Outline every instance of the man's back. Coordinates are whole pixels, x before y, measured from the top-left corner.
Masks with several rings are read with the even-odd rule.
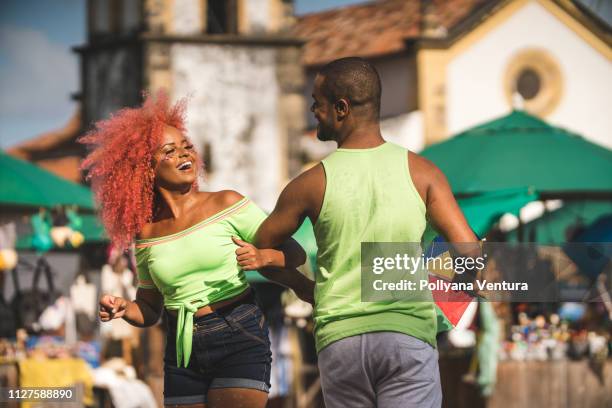
[[[425,206],[410,177],[407,150],[392,143],[384,143],[376,147],[368,149],[339,149],[323,161],[326,183],[324,200],[314,228],[319,250],[317,261],[319,269],[316,276],[315,309],[316,344],[319,351],[333,342],[353,335],[377,331],[393,331],[411,335],[435,346],[436,322],[435,311],[431,303],[406,301],[402,302],[361,302],[361,242],[420,242],[426,225]]]
[[[418,302],[415,298],[393,302],[361,302],[361,242],[420,242],[425,226],[425,212],[432,224],[450,242],[477,242],[459,208],[443,173],[432,163],[398,146],[384,142],[380,129],[380,101],[382,89],[379,74],[371,63],[357,56],[335,60],[321,68],[314,81],[311,110],[317,122],[317,138],[322,141],[334,140],[340,148],[318,165],[301,174],[285,187],[274,210],[258,229],[255,245],[264,248],[276,247],[293,235],[307,216],[313,223],[319,251],[315,290],[315,337],[319,358],[318,362],[325,404],[329,408],[352,406],[381,408],[405,406],[440,407],[442,397],[435,345],[436,317],[433,302]],[[304,283],[295,274],[262,269],[261,274],[295,289],[297,293],[312,290],[312,282]]]

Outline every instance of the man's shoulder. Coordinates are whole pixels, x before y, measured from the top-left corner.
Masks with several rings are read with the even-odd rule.
[[[306,170],[292,180],[286,187],[281,195],[281,200],[285,203],[290,203],[297,208],[302,208],[311,219],[316,218],[324,196],[326,187],[326,180],[323,165],[319,162]]]
[[[443,173],[433,162],[426,158],[411,151],[408,151],[408,164],[410,176],[414,185],[424,202],[428,204],[428,197],[432,187],[434,187],[447,184],[446,178]]]
[[[409,167],[411,173],[413,177],[419,175],[430,177],[436,177],[442,174],[442,172],[433,162],[426,158],[414,152],[407,150]]]
[[[313,164],[305,170],[295,178],[293,179],[291,183],[302,186],[305,185],[316,185],[320,183],[325,181],[325,171],[322,162],[318,162]]]

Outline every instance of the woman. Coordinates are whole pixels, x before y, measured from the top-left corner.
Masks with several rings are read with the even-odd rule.
[[[211,407],[265,407],[269,385],[271,356],[267,325],[241,269],[255,269],[265,266],[294,269],[305,261],[305,253],[294,241],[286,244],[282,250],[258,250],[249,244],[266,215],[253,203],[234,191],[202,192],[197,191],[197,174],[201,166],[192,144],[185,136],[184,114],[185,100],[171,106],[165,94],[147,98],[141,108],[121,110],[109,119],[98,123],[95,130],[83,138],[81,142],[95,146],[83,165],[89,172],[95,194],[101,205],[102,220],[113,243],[124,249],[135,240],[139,282],[135,301],[103,294],[100,303],[101,321],[122,318],[138,328],[156,324],[163,308],[167,316],[168,334],[164,363],[164,404],[168,406]],[[312,283],[299,275],[283,274],[292,278],[284,282],[297,289],[298,295],[307,298]]]

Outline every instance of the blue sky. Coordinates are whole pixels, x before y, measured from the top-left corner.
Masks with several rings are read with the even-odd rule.
[[[78,57],[71,51],[71,47],[84,43],[86,30],[85,23],[86,0],[0,0],[0,148],[6,148],[22,141],[36,136],[42,132],[55,129],[64,125],[76,109],[76,104],[70,98],[70,94],[79,91]],[[301,14],[358,2],[357,0],[295,0],[296,13]]]
[[[70,118],[75,108],[75,103],[70,100],[70,94],[78,90],[78,61],[76,55],[70,51],[71,46],[83,43],[85,38],[85,0],[1,0],[0,8],[0,147],[7,147],[45,131],[60,127]]]

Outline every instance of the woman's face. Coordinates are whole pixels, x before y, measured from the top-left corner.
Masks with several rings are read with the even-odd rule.
[[[191,142],[177,129],[173,127],[166,126],[163,134],[161,143],[154,155],[154,166],[156,182],[157,186],[171,190],[182,189],[193,184],[197,176],[197,164],[196,155]]]

